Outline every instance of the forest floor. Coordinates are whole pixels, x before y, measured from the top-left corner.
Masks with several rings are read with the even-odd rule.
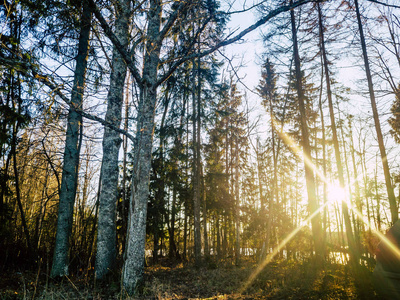
[[[159,264],[147,267],[145,275],[145,284],[142,297],[137,299],[272,299],[378,299],[372,285],[371,272],[365,269],[363,276],[351,274],[348,267],[340,264],[329,264],[318,272],[312,263],[289,262],[285,260],[276,260],[267,265],[245,289],[244,286],[258,265],[254,260],[247,260],[242,262],[240,266],[236,266],[229,262],[224,262],[217,264],[211,261],[207,266],[196,269],[193,265],[176,262],[163,261]],[[61,281],[50,281],[43,271],[35,272],[25,272],[2,272],[0,279],[0,299],[136,299],[121,296],[118,280],[111,280],[106,283],[94,285],[92,276],[72,276]]]

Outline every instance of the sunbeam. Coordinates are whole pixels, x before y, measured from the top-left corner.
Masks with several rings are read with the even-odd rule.
[[[285,239],[276,247],[274,251],[269,254],[252,273],[249,278],[244,284],[240,290],[240,292],[245,291],[259,274],[263,270],[267,264],[271,262],[272,260],[289,241],[305,226],[314,218],[331,202],[329,201],[322,205],[307,218],[303,222],[300,226],[296,227],[291,233],[287,235]],[[277,132],[279,136],[283,141],[291,150],[294,154],[300,158],[304,159],[305,164],[310,165],[316,175],[322,180],[328,184],[329,183],[323,174],[312,162],[308,157],[304,156],[299,146],[285,133],[281,131],[276,130],[276,120],[272,120],[273,128]]]
[[[258,266],[249,277],[240,290],[240,293],[244,292],[252,283],[260,273],[273,259],[292,238],[305,226],[314,218],[329,204],[335,202],[345,202],[349,208],[356,214],[358,218],[362,220],[381,240],[383,242],[395,253],[398,258],[400,258],[400,250],[388,239],[381,233],[371,226],[371,224],[365,218],[363,214],[356,209],[349,199],[345,189],[338,184],[330,184],[322,172],[314,165],[310,159],[304,155],[300,148],[291,137],[282,131],[276,130],[276,120],[272,120],[273,130],[275,130],[283,141],[291,150],[295,155],[304,160],[304,163],[311,167],[318,178],[329,185],[329,192],[328,201],[322,205],[307,218],[303,222],[301,225],[296,228],[289,234],[286,237]]]
[[[266,265],[272,261],[272,260],[281,250],[291,239],[319,213],[329,203],[327,202],[312,214],[306,219],[305,219],[301,225],[296,228],[276,247],[274,251],[269,254],[260,264],[256,269],[250,276],[249,278],[242,287],[240,291],[240,293],[241,293],[247,289],[258,275],[265,267]]]

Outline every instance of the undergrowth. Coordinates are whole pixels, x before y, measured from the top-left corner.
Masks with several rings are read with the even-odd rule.
[[[69,277],[59,281],[50,280],[45,272],[5,272],[0,280],[0,299],[137,299],[282,299],[377,299],[371,283],[371,271],[364,270],[362,276],[358,274],[352,274],[347,266],[338,264],[327,264],[323,267],[317,269],[312,262],[300,262],[281,260],[275,260],[268,265],[249,283],[249,279],[258,265],[252,259],[246,259],[238,267],[228,262],[221,262],[209,261],[204,267],[196,268],[192,265],[179,262],[162,261],[161,263],[146,268],[145,283],[142,296],[138,298],[131,298],[121,295],[118,273],[108,281],[95,284],[92,275],[83,274]]]

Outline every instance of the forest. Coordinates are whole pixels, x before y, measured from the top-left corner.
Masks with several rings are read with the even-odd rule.
[[[395,299],[400,298],[400,226],[398,221],[400,194],[400,69],[400,2],[395,0],[51,0],[2,0],[0,11],[0,299]]]

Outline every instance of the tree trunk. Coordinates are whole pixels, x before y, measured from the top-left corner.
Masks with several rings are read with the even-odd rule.
[[[26,244],[28,249],[32,251],[35,249],[33,248],[32,248],[30,235],[26,220],[25,215],[22,204],[19,180],[19,176],[17,164],[16,146],[17,144],[17,133],[18,123],[14,124],[11,149],[12,153],[13,162],[13,166],[15,181],[15,186],[17,203],[20,213],[21,217],[21,221],[23,229],[26,239]]]
[[[320,45],[323,59],[325,74],[325,79],[327,88],[327,92],[329,111],[330,119],[331,123],[332,137],[335,153],[336,166],[337,168],[340,187],[343,189],[345,188],[345,183],[340,151],[338,140],[335,117],[334,113],[332,96],[331,85],[331,81],[329,71],[329,66],[326,52],[324,34],[324,28],[322,18],[322,14],[321,9],[319,3],[317,3],[319,19],[319,23]],[[358,262],[358,252],[355,243],[347,204],[346,199],[342,199],[342,208],[344,220],[345,222],[346,234],[349,246],[349,250],[351,255],[354,262]]]
[[[127,208],[129,204],[127,195],[128,189],[126,184],[127,178],[127,167],[128,145],[128,138],[125,136],[123,136],[123,164],[122,169],[123,167],[122,174],[122,191],[121,214],[121,218],[120,241],[122,252],[124,251],[126,242],[127,222]],[[129,110],[129,87],[130,77],[129,79],[130,74],[128,73],[126,92],[125,101],[125,112],[124,129],[127,133],[129,122],[128,124]]]
[[[325,125],[325,121],[323,113],[322,100],[323,81],[324,73],[323,60],[322,62],[322,69],[323,69],[321,73],[321,83],[319,99],[319,107],[321,122],[322,142],[321,140],[322,148],[322,155],[323,175],[325,179],[324,181],[323,179],[323,203],[324,207],[323,212],[323,222],[322,220],[323,226],[323,244],[324,248],[326,247],[327,233],[327,179],[326,181],[327,175],[327,170],[326,147],[326,142]]]
[[[157,75],[161,43],[159,39],[161,19],[161,0],[151,0],[148,16],[147,41],[145,47],[145,54],[143,68],[143,81],[141,85],[141,90],[140,101],[138,109],[138,119],[136,139],[134,147],[134,167],[132,180],[131,199],[128,230],[127,237],[127,247],[125,253],[125,260],[122,272],[122,284],[124,291],[131,295],[140,293],[143,281],[145,250],[147,206],[149,191],[150,175],[155,113],[157,94]]]
[[[71,95],[71,105],[68,113],[67,128],[63,161],[63,167],[58,214],[56,239],[51,273],[51,277],[60,277],[68,275],[70,235],[71,237],[73,218],[73,210],[75,201],[77,186],[77,180],[79,164],[80,142],[79,132],[82,125],[82,115],[75,110],[82,109],[82,104],[87,66],[87,60],[89,52],[89,39],[91,27],[91,19],[92,15],[87,1],[83,1],[82,17],[78,48],[78,53],[76,57],[76,63],[73,87]]]
[[[235,224],[236,230],[235,228],[236,234],[235,256],[235,263],[237,266],[240,265],[240,232],[240,201],[239,180],[239,156],[238,141],[236,136],[235,158],[235,181],[234,185],[235,191]]]
[[[176,214],[176,210],[177,192],[176,185],[177,184],[173,183],[173,189],[172,194],[173,192],[172,200],[171,213],[171,218],[169,232],[169,258],[171,259],[175,258],[179,258],[179,254],[177,248],[174,237],[175,237],[175,230]]]
[[[192,107],[193,136],[193,180],[192,178],[193,186],[193,199],[194,221],[194,248],[195,264],[198,268],[201,264],[201,233],[200,226],[201,228],[200,215],[201,206],[200,203],[200,173],[198,161],[199,151],[199,147],[197,135],[197,131],[201,129],[198,128],[198,122],[196,117],[197,113],[196,96],[196,78],[194,70],[195,65],[195,61],[193,58],[193,74]]]
[[[361,18],[359,7],[358,0],[354,0],[359,30],[362,49],[366,74],[368,85],[371,104],[375,126],[380,152],[383,168],[386,186],[389,202],[391,214],[392,224],[394,224],[398,219],[398,209],[391,180],[388,162],[380,124],[379,116],[376,103],[374,90],[367,51]]]
[[[117,253],[116,244],[116,213],[118,197],[118,178],[119,174],[118,159],[120,146],[122,141],[119,133],[105,126],[104,131],[103,141],[102,178],[99,203],[99,212],[97,242],[97,249],[95,269],[95,275],[97,280],[102,280],[114,267]],[[114,45],[112,63],[111,67],[110,84],[107,99],[107,108],[105,120],[118,128],[121,124],[124,87],[127,70],[125,62]],[[116,12],[115,31],[116,36],[127,51],[128,46],[130,1],[126,0],[121,0],[115,7]]]
[[[348,120],[349,126],[350,144],[350,148],[352,160],[353,174],[354,182],[355,194],[355,198],[354,200],[356,204],[356,208],[361,215],[363,207],[360,195],[360,191],[357,167],[356,165],[355,154],[352,127],[352,121],[351,123],[352,116],[349,116],[349,122]],[[362,247],[361,244],[361,235],[364,230],[362,219],[361,221],[358,217],[356,221],[355,231],[356,243]],[[361,247],[360,250],[362,250]]]
[[[313,167],[311,161],[311,150],[309,138],[309,132],[307,122],[307,118],[305,98],[302,82],[303,78],[301,73],[300,58],[298,49],[297,32],[294,11],[290,10],[293,43],[294,59],[295,64],[296,86],[299,104],[301,132],[301,136],[303,149],[305,172],[307,190],[309,211],[310,215],[314,213],[318,210],[318,205],[315,192],[315,184]],[[311,219],[315,251],[319,261],[323,256],[322,233],[319,213]],[[293,4],[291,0],[289,4]]]

